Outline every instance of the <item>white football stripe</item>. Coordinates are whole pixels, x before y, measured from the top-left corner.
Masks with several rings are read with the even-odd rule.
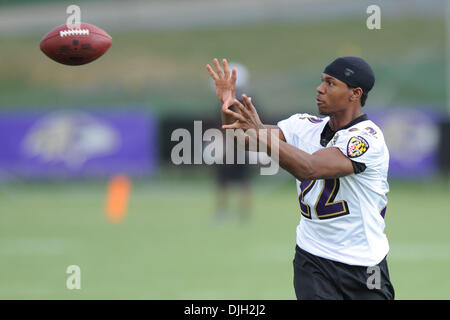
[[[68,29],[70,30],[66,30],[60,31],[60,35],[61,37],[77,35],[89,35],[89,29]]]

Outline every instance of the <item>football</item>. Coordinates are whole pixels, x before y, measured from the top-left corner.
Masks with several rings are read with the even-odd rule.
[[[82,23],[77,27],[70,28],[65,24],[54,29],[44,36],[40,43],[40,49],[51,59],[62,64],[75,66],[86,64],[95,60],[102,56],[112,46],[112,38],[103,29],[87,23]]]

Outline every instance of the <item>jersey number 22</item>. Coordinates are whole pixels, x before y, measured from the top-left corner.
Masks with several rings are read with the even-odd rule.
[[[314,210],[319,219],[329,219],[349,214],[348,203],[344,200],[333,202],[339,190],[340,184],[339,179],[325,179],[319,196],[314,206]],[[304,217],[311,219],[311,214],[312,208],[303,201],[305,197],[315,184],[317,180],[311,180],[309,181],[305,181],[300,184],[301,191],[299,197],[301,213]]]

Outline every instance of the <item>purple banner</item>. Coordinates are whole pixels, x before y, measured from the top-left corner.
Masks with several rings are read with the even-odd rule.
[[[436,172],[438,168],[439,116],[436,112],[422,108],[405,107],[401,108],[378,109],[372,108],[367,111],[369,118],[377,124],[382,130],[389,150],[390,156],[389,177],[396,178],[425,178],[430,176]]]
[[[59,177],[103,177],[120,173],[134,176],[150,174],[156,167],[158,154],[157,145],[157,122],[152,116],[144,112],[136,110],[115,110],[99,111],[71,110],[43,112],[0,112],[0,174],[14,175],[24,177],[52,178]]]

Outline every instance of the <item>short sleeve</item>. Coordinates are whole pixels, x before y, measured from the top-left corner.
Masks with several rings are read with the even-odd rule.
[[[299,116],[300,118],[301,114],[296,114],[284,120],[278,121],[277,125],[281,130],[282,131],[287,143],[293,145],[295,131],[299,129],[299,126],[301,126],[301,122],[299,120]]]
[[[355,132],[347,132],[339,135],[334,146],[339,148],[344,155],[354,162],[361,163],[368,167],[372,167],[383,161],[384,157],[383,153],[384,151],[383,143],[368,133],[361,131]]]

